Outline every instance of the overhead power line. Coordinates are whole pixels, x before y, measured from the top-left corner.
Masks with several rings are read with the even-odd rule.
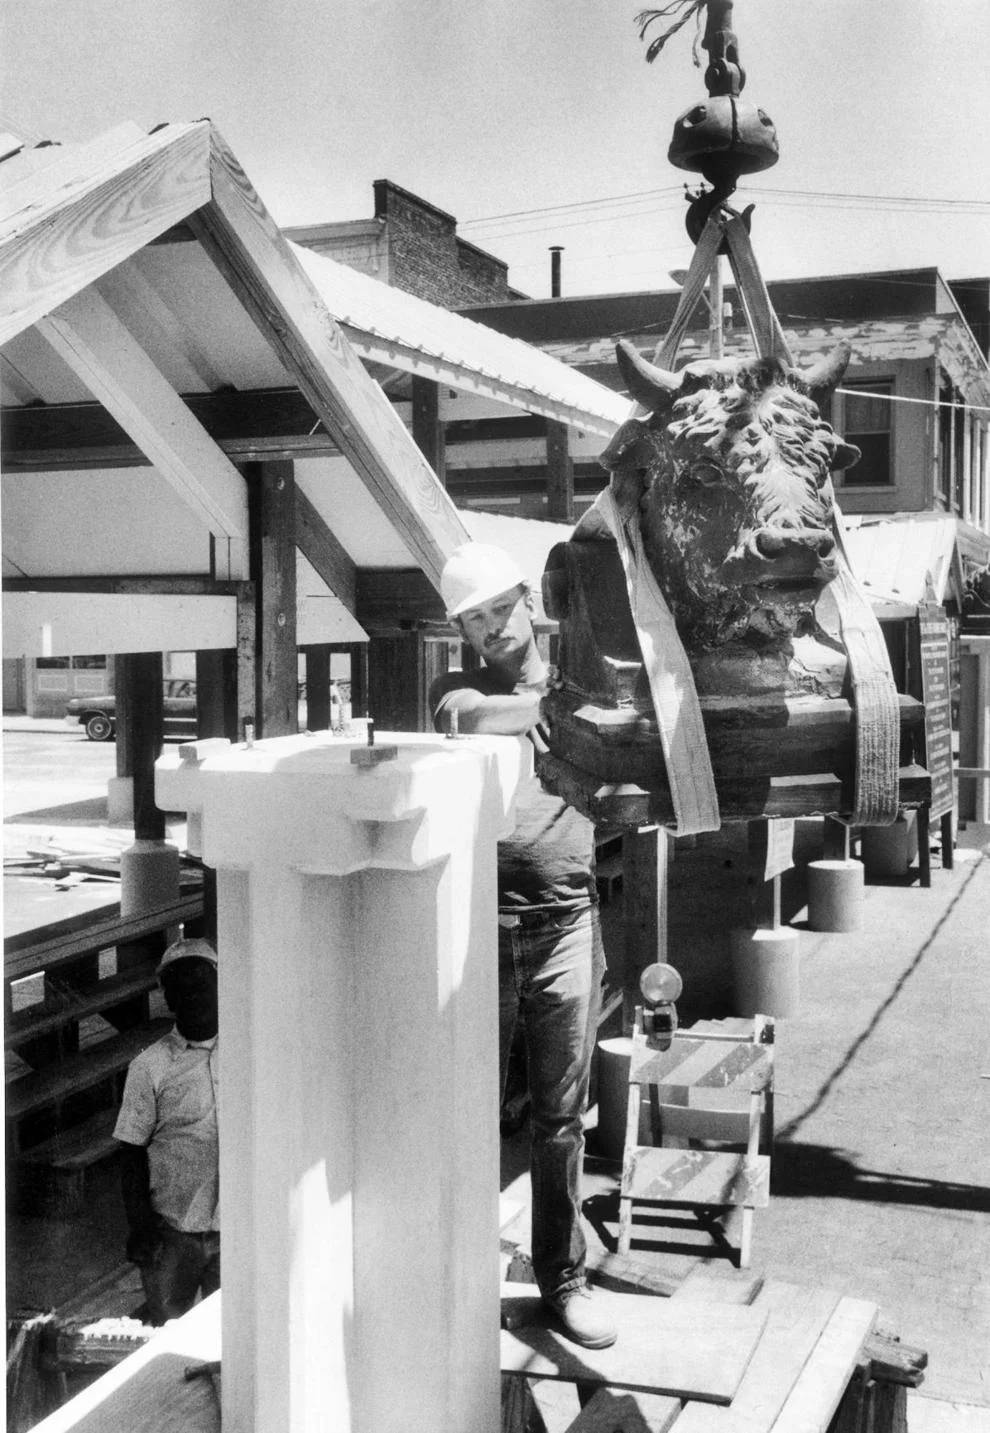
[[[677,207],[687,185],[676,186],[617,195],[489,215],[461,221],[459,227],[475,229],[485,226],[495,226],[501,230],[499,237],[516,237],[554,227],[577,227],[584,223],[601,223],[609,219],[618,220],[647,212],[650,207],[665,208]],[[990,215],[990,201],[972,198],[960,199],[880,194],[876,195],[839,191],[802,190],[762,187],[753,191],[755,200],[772,204],[802,204],[810,208],[865,208],[886,212],[944,213],[958,215]],[[539,219],[547,221],[522,230],[514,225]],[[610,215],[595,211],[614,210]],[[619,212],[618,206],[627,206],[625,212]]]

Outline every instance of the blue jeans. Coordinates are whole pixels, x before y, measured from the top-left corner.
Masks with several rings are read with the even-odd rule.
[[[174,1228],[159,1217],[157,1221],[160,1242],[151,1262],[139,1265],[148,1309],[148,1322],[158,1326],[189,1311],[200,1293],[204,1298],[220,1287],[220,1232],[188,1233]]]
[[[582,1117],[587,1103],[590,1063],[596,1038],[605,963],[597,906],[546,918],[546,913],[522,914],[510,929],[501,915],[499,930],[500,1053],[502,1090],[516,1021],[522,1022],[531,1110],[532,1262],[543,1297],[551,1297],[585,1283],[586,1241],[580,1217],[580,1186],[584,1146]]]

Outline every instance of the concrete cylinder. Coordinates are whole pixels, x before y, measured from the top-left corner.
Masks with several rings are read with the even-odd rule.
[[[180,895],[180,860],[178,848],[163,841],[151,840],[138,840],[121,854],[121,916],[130,916],[177,902]]]
[[[598,1119],[594,1150],[601,1158],[619,1161],[623,1159],[628,1109],[628,1082],[632,1045],[631,1037],[616,1037],[599,1042],[597,1047],[599,1056],[598,1079]],[[645,1144],[650,1142],[648,1101],[643,1102],[640,1119],[639,1142]]]
[[[777,929],[736,929],[729,934],[733,974],[735,1014],[751,1018],[757,1014],[784,1017],[797,1014],[799,1006],[799,933],[787,927]]]
[[[861,861],[836,859],[812,861],[808,867],[808,916],[810,929],[819,932],[845,932],[857,930],[861,924],[864,881],[864,869]]]
[[[884,877],[905,875],[917,853],[917,831],[914,813],[910,812],[898,817],[892,825],[881,827],[863,827],[861,839],[861,856],[866,873],[871,876]]]

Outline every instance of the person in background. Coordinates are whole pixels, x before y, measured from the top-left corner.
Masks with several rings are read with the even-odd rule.
[[[218,1036],[217,955],[206,939],[179,940],[166,949],[158,969],[165,1000],[176,1021],[171,1032],[133,1059],[129,1067],[114,1136],[121,1144],[121,1187],[128,1227],[126,1256],[140,1267],[150,1324],[159,1325],[188,1311],[198,1297],[214,1292],[220,1284],[218,1129]]]
[[[584,1145],[583,1124],[605,964],[600,932],[594,871],[594,827],[584,816],[544,789],[535,775],[518,792],[515,830],[498,848],[500,1074],[503,1089],[514,1029],[522,1023],[531,1106],[532,1264],[544,1301],[567,1337],[588,1348],[608,1347],[617,1336],[585,1282],[586,1241],[579,1208]],[[534,601],[522,570],[508,553],[484,543],[467,543],[452,553],[441,573],[441,590],[449,619],[485,665],[477,671],[446,673],[431,688],[430,705],[436,729],[475,733],[527,736],[537,751],[547,749],[539,723],[548,674],[533,629]]]

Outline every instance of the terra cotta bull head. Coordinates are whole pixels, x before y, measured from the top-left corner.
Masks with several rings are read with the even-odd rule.
[[[623,339],[616,352],[629,392],[647,412],[621,426],[600,461],[611,473],[613,490],[622,507],[638,500],[644,547],[688,650],[701,651],[735,640],[779,640],[811,628],[816,597],[836,573],[831,473],[857,462],[860,450],[842,441],[820,414],[819,405],[839,382],[851,355],[846,344],[813,368],[801,370],[772,357],[696,361],[671,374],[648,363]]]

